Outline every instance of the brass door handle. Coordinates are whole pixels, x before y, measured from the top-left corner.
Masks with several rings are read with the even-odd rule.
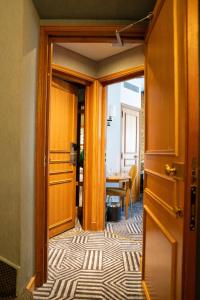
[[[169,176],[174,176],[176,173],[176,168],[172,167],[172,169],[167,163],[165,166],[165,173]]]

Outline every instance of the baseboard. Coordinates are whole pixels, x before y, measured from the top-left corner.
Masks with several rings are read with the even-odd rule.
[[[145,281],[143,280],[142,279],[142,284],[146,298],[146,300],[151,300],[151,299],[147,286]]]
[[[1,261],[7,264],[12,267],[18,271],[20,268],[20,266],[15,264],[7,259],[1,256],[0,257],[0,261]]]
[[[31,277],[31,278],[28,283],[26,287],[27,290],[31,292],[35,289],[35,286],[36,276],[35,276]]]

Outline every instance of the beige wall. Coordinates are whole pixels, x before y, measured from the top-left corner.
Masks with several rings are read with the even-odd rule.
[[[90,76],[95,77],[96,75],[96,62],[83,56],[76,53],[60,46],[58,45],[54,45],[53,54],[53,63],[57,64],[64,67],[86,74]]]
[[[1,69],[0,76],[0,141],[1,145],[0,150],[0,253],[0,259],[5,260],[12,264],[20,267],[18,279],[18,290],[21,291],[34,272],[34,157],[35,135],[35,114],[36,92],[36,75],[37,55],[39,32],[39,19],[33,5],[31,0],[20,0],[14,1],[0,0],[0,26],[1,30],[0,41],[0,47],[1,51],[0,60]]]
[[[129,68],[141,65],[145,64],[144,63],[144,47],[142,46],[138,46],[138,47],[128,50],[118,54],[105,59],[98,62],[97,67],[97,76],[98,78],[117,72],[128,69]]]
[[[36,81],[39,32],[39,19],[33,5],[31,0],[20,0],[14,1],[0,0],[0,26],[1,30],[0,41],[0,47],[1,51],[0,60],[1,69],[0,78],[0,154],[0,258],[19,268],[18,285],[19,291],[26,286],[27,282],[34,273],[34,164],[35,130]],[[60,47],[56,47],[54,62],[67,67],[94,77],[106,75],[135,65],[139,65],[143,63],[143,49],[133,49],[98,63],[67,50],[60,49]]]
[[[91,76],[97,78],[120,71],[125,70],[131,67],[139,66],[144,64],[144,46],[139,46],[135,48],[131,49],[97,62],[87,58],[72,51],[57,45],[54,45],[53,62],[54,63],[64,67],[66,67],[71,69]]]

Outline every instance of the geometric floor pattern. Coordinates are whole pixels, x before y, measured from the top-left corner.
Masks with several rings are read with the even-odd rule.
[[[140,260],[142,248],[142,207],[140,203],[136,203],[133,208],[134,212],[134,217],[114,223],[107,223],[106,228],[103,232],[93,232],[83,231],[79,226],[49,240],[49,271],[48,280],[46,284],[34,291],[34,300],[51,299],[60,300],[64,299],[83,300],[90,300],[94,299],[105,300],[144,300],[145,298],[142,289],[141,283]]]

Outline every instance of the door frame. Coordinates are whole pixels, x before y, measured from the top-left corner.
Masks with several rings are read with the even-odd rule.
[[[199,140],[200,134],[200,129],[199,89],[199,70],[200,66],[199,55],[199,0],[187,0],[187,22],[186,26],[187,36],[186,44],[187,50],[187,114],[186,121],[187,119],[186,144],[187,142],[186,162],[187,166],[186,171],[186,188],[185,210],[184,234],[183,257],[184,264],[183,267],[183,279],[184,293],[183,298],[184,300],[191,299],[197,299],[200,295],[200,289],[197,283],[200,276],[200,272],[198,268],[200,260],[200,248],[198,240],[199,234],[200,224],[199,220],[200,216],[200,204],[199,200],[200,190],[199,184],[200,174],[200,144]],[[196,225],[193,231],[190,230],[191,206],[191,198],[192,172],[195,177],[194,180],[194,184],[197,185],[197,191],[195,207],[195,221]],[[192,162],[194,158],[196,162]]]
[[[51,44],[53,42],[102,42],[111,42],[116,41],[115,32],[124,26],[118,24],[112,25],[103,24],[101,25],[89,25],[85,26],[81,25],[73,26],[69,25],[63,26],[59,25],[53,26],[41,26],[40,33],[39,68],[38,69],[38,90],[36,120],[36,149],[35,172],[35,258],[36,286],[41,286],[47,279],[47,265],[48,243],[47,227],[48,223],[47,216],[47,168],[46,168],[48,156],[47,150],[48,132],[48,111],[49,107],[48,102],[51,72],[51,57],[52,53]],[[104,204],[103,196],[105,195],[104,187],[105,179],[104,165],[105,143],[105,137],[106,95],[106,86],[110,84],[141,75],[144,71],[144,67],[140,66],[135,68],[105,76],[94,81],[87,90],[86,94],[89,103],[87,113],[89,118],[91,112],[94,118],[89,119],[87,129],[89,135],[89,124],[96,118],[98,122],[95,134],[92,136],[94,145],[98,151],[98,158],[100,169],[98,180],[103,187],[100,192],[100,196],[102,200],[101,204]],[[195,48],[197,43],[193,37],[195,31],[198,26],[198,18],[197,14],[198,0],[187,0],[188,6],[188,17],[187,30],[188,36],[187,45],[188,51],[187,55],[189,61],[195,60],[197,62],[195,70],[193,72],[194,63],[188,70],[188,107],[197,107],[198,98],[193,94],[199,95],[198,85],[195,85],[195,90],[192,91],[192,86],[189,86],[189,82],[193,80],[195,74],[197,79],[192,82],[197,83],[199,74],[198,69],[198,52]],[[189,250],[190,256],[184,251],[184,264],[188,269],[184,268],[183,281],[183,287],[187,287],[193,293],[194,286],[188,286],[186,282],[191,275],[194,267],[190,262],[192,257],[195,266],[196,262],[196,230],[194,234],[188,231],[189,213],[185,215],[184,250]],[[144,40],[145,28],[140,25],[122,35],[125,41],[136,42]],[[198,137],[199,132],[198,125],[198,116],[195,121],[187,132],[187,137],[194,129],[194,125],[198,127],[195,128],[195,137]],[[87,174],[85,179],[92,185],[93,193],[94,197],[99,191],[94,189],[95,180],[91,182],[91,175]],[[188,166],[193,156],[193,153],[197,154],[198,147],[194,149],[188,149]],[[97,98],[100,93],[102,97],[102,106],[98,106]],[[85,168],[89,170],[89,156],[86,155]],[[194,240],[194,248],[187,247],[188,243],[190,239]],[[191,27],[193,13],[195,16],[195,29]],[[92,151],[90,141],[88,138],[86,149]],[[185,201],[186,207],[189,207],[189,191]],[[85,218],[88,219],[91,211],[85,210]],[[97,134],[101,130],[100,148]],[[187,119],[190,120],[192,116],[188,109],[188,115]],[[85,229],[91,227],[91,223],[85,225]],[[94,199],[87,194],[89,202]],[[187,178],[190,178],[190,173],[188,167]],[[103,219],[99,227],[104,227]],[[80,74],[73,74],[78,79]],[[95,203],[93,210],[98,208]],[[90,187],[86,185],[87,193]],[[100,212],[104,211],[101,205]],[[97,226],[92,230],[98,230]],[[190,180],[188,179],[188,190]],[[95,105],[92,104],[94,100]],[[193,278],[196,279],[194,274]]]
[[[86,41],[91,43],[96,42],[113,42],[116,40],[115,33],[116,29],[120,29],[124,25],[107,25],[89,25],[85,26],[81,25],[74,26],[70,25],[62,26],[41,26],[40,31],[39,65],[38,70],[38,89],[36,119],[36,141],[35,174],[35,269],[36,275],[35,286],[40,286],[47,281],[48,232],[48,151],[49,103],[52,69],[52,43],[61,42],[81,42]],[[84,167],[85,171],[84,176],[84,202],[83,215],[84,213],[83,228],[86,230],[103,230],[105,222],[105,206],[104,202],[105,196],[105,165],[104,161],[105,149],[105,129],[106,119],[105,90],[104,85],[118,80],[118,73],[111,74],[110,76],[103,77],[98,80],[84,74],[65,68],[59,66],[53,65],[54,70],[59,74],[65,74],[66,78],[86,85],[85,122],[85,158]],[[122,35],[126,41],[137,43],[144,39],[145,27],[140,25]],[[124,78],[129,78],[133,71],[132,69],[128,69],[120,75]],[[141,67],[134,69],[137,74]],[[102,101],[98,101],[101,94]],[[99,133],[102,138],[99,139]]]

